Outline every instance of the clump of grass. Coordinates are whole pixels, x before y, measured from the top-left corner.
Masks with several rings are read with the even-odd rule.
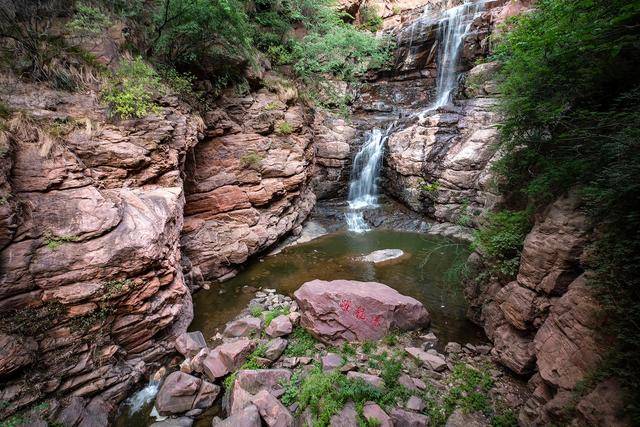
[[[227,376],[223,382],[224,387],[227,392],[230,391],[237,377],[237,373],[242,370],[254,370],[259,369],[263,367],[257,360],[266,356],[266,345],[259,345],[247,358],[247,360],[234,372]]]
[[[124,279],[122,280],[113,280],[106,283],[104,288],[104,292],[100,299],[103,301],[111,299],[120,295],[130,289],[135,285],[133,281],[129,279]]]
[[[285,357],[296,357],[307,356],[313,354],[316,341],[310,333],[301,327],[296,327],[289,337],[289,342],[284,352]]]
[[[364,354],[369,355],[372,353],[375,348],[375,344],[371,341],[366,341],[362,343],[362,350]]]
[[[258,170],[260,167],[263,157],[257,153],[253,151],[247,153],[240,158],[240,162],[243,167]]]
[[[279,308],[265,312],[262,313],[264,317],[265,323],[265,327],[268,327],[273,320],[277,317],[281,315],[288,315],[290,311],[289,307],[282,307],[284,308]]]
[[[60,236],[56,236],[49,232],[44,234],[44,241],[46,246],[51,250],[57,250],[62,244],[70,242],[76,242],[79,238],[75,236],[64,235]]]
[[[343,355],[348,356],[354,356],[356,353],[356,349],[350,343],[346,342],[344,342],[341,348],[341,351]]]
[[[250,309],[250,314],[254,317],[259,317],[262,315],[263,311],[262,307],[258,306],[252,306]]]
[[[285,121],[278,123],[275,130],[278,135],[287,135],[291,134],[295,131],[294,130],[293,126],[289,123]]]

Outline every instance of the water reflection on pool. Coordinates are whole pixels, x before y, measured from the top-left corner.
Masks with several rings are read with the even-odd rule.
[[[201,291],[194,295],[194,307],[195,317],[189,330],[201,330],[208,339],[222,326],[245,308],[254,294],[242,291],[243,286],[273,288],[282,294],[291,295],[304,282],[315,279],[346,279],[381,282],[417,299],[426,306],[432,317],[432,328],[438,336],[442,345],[448,341],[469,342],[482,342],[483,335],[479,328],[465,318],[466,307],[460,286],[452,277],[455,269],[468,255],[468,245],[440,237],[414,233],[380,230],[360,234],[341,232],[321,237],[311,242],[288,248],[276,255],[264,257],[251,263],[234,278],[207,291]],[[409,255],[395,262],[377,265],[361,262],[355,258],[380,249],[401,249]]]

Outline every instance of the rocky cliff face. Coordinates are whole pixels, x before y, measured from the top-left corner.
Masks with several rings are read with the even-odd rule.
[[[185,330],[192,318],[191,298],[181,272],[179,240],[184,200],[182,173],[186,152],[196,144],[202,128],[201,120],[172,98],[163,99],[161,113],[147,118],[116,123],[109,121],[93,93],[69,94],[4,78],[1,98],[14,112],[5,124],[1,185],[2,192],[0,261],[1,363],[3,413],[55,393],[118,402],[146,370],[146,365],[172,351],[174,336]]]
[[[578,198],[574,194],[559,199],[547,208],[525,240],[519,271],[516,280],[507,284],[497,282],[483,283],[472,282],[465,290],[471,303],[470,317],[483,325],[488,336],[494,343],[493,355],[502,363],[518,374],[531,376],[529,382],[534,394],[519,415],[522,425],[546,425],[550,423],[567,422],[567,407],[576,406],[575,421],[590,425],[624,425],[623,419],[618,418],[621,406],[619,385],[613,380],[608,380],[600,385],[602,403],[596,404],[592,394],[581,399],[574,391],[582,381],[598,367],[605,354],[607,338],[600,334],[605,320],[600,312],[601,307],[589,286],[589,266],[587,248],[591,232],[586,218],[579,208]]]
[[[278,85],[276,90],[264,88],[246,96],[223,96],[221,102],[205,115],[206,136],[203,142],[197,145],[187,160],[185,223],[181,240],[185,257],[183,262],[195,278],[224,279],[234,274],[235,268],[243,263],[251,256],[267,248],[292,231],[299,232],[300,226],[315,204],[315,196],[310,185],[314,160],[313,132],[310,126],[313,119],[308,110],[296,101],[297,93],[293,86],[285,87]]]
[[[466,83],[461,85],[456,103],[436,111],[427,111],[435,98],[436,77],[438,70],[438,50],[442,41],[438,31],[441,13],[448,5],[443,2],[428,2],[404,13],[399,9],[400,17],[385,19],[385,26],[390,25],[390,34],[397,39],[398,47],[394,61],[394,68],[379,74],[364,86],[356,107],[357,116],[368,125],[377,121],[383,126],[395,121],[396,125],[388,140],[383,172],[382,185],[388,193],[416,211],[425,213],[441,222],[462,223],[467,226],[477,225],[477,219],[485,210],[490,209],[499,201],[492,184],[490,166],[497,156],[495,145],[497,136],[496,125],[499,120],[495,109],[497,90],[493,79],[496,69],[495,64],[482,64],[474,67],[474,63],[489,54],[489,37],[495,30],[495,25],[512,12],[501,1],[486,2],[484,11],[476,15],[463,42],[459,70]]]

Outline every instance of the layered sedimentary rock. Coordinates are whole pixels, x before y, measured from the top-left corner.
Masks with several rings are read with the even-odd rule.
[[[3,152],[1,186],[4,197],[0,213],[0,311],[2,319],[0,370],[2,411],[9,412],[53,393],[118,402],[147,369],[146,364],[172,351],[174,337],[186,327],[192,318],[191,299],[181,273],[179,243],[184,201],[181,173],[186,151],[197,143],[202,122],[174,99],[163,98],[159,114],[144,119],[112,122],[93,94],[70,94],[6,79],[1,86],[12,90],[0,96],[14,112],[7,122],[4,136],[12,149]]]
[[[292,231],[300,232],[300,226],[315,204],[315,196],[310,186],[311,168],[314,160],[313,133],[308,125],[311,119],[303,106],[296,102],[296,88],[278,86],[278,89],[262,89],[243,97],[225,96],[216,108],[206,114],[205,121],[207,128],[205,140],[197,145],[187,160],[187,170],[185,220],[182,241],[185,263],[196,279],[202,277],[211,279],[228,277],[234,273],[236,267],[246,261],[250,256],[267,248]]]
[[[542,214],[525,240],[519,271],[516,280],[507,284],[496,282],[481,284],[471,282],[465,291],[471,304],[470,317],[483,324],[488,337],[494,341],[493,355],[505,365],[518,374],[532,376],[530,383],[534,394],[521,412],[520,419],[524,425],[541,425],[566,421],[565,407],[575,404],[574,389],[585,377],[596,369],[604,356],[606,339],[601,334],[604,323],[601,307],[589,285],[588,257],[585,253],[591,231],[585,215],[580,211],[579,200],[574,193],[557,200]],[[617,419],[620,407],[619,390],[609,387],[615,405],[594,405],[592,396],[586,396],[583,405],[588,417],[595,419]]]
[[[453,222],[468,226],[476,225],[482,213],[495,205],[500,200],[492,186],[490,166],[499,155],[496,151],[498,115],[495,110],[497,90],[493,80],[497,66],[490,64],[474,66],[475,61],[489,54],[488,38],[495,30],[495,24],[504,19],[506,6],[499,1],[485,3],[483,12],[471,14],[468,32],[462,42],[459,64],[457,70],[466,81],[461,85],[455,103],[435,110],[429,110],[436,97],[435,89],[440,58],[438,53],[443,41],[439,29],[443,10],[457,5],[453,2],[425,2],[415,4],[414,10],[402,12],[400,21],[390,26],[390,33],[398,42],[393,69],[382,72],[364,86],[356,105],[356,112],[364,126],[371,126],[372,121],[383,127],[396,122],[388,139],[381,183],[386,191],[414,210],[428,215],[441,222]]]

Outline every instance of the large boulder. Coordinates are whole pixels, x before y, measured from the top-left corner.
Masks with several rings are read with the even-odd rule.
[[[175,342],[175,346],[176,350],[184,356],[188,358],[192,357],[198,354],[202,349],[206,347],[206,342],[203,335],[199,330],[194,332],[185,332],[178,336]]]
[[[196,356],[194,363],[199,370],[201,364],[201,370],[213,381],[226,375],[239,367],[254,348],[255,343],[246,338],[242,338],[235,341],[224,343],[212,350],[208,351],[200,362],[200,354]]]
[[[282,384],[288,382],[291,377],[291,371],[284,369],[265,369],[261,370],[245,370],[239,371],[233,385],[228,401],[227,412],[233,415],[241,411],[248,405],[250,405],[254,397],[263,391],[276,395],[280,395],[283,391]]]
[[[403,295],[386,285],[374,282],[364,282],[345,280],[336,280],[332,281],[314,280],[304,284],[293,294],[302,312],[301,325],[317,338],[329,344],[356,341],[377,340],[385,336],[393,328],[408,330],[428,326],[430,319],[429,313],[421,303],[413,298]]]
[[[155,407],[161,415],[169,415],[183,413],[195,409],[205,409],[212,405],[220,391],[220,387],[191,375],[178,371],[170,373],[162,385],[156,398]]]

